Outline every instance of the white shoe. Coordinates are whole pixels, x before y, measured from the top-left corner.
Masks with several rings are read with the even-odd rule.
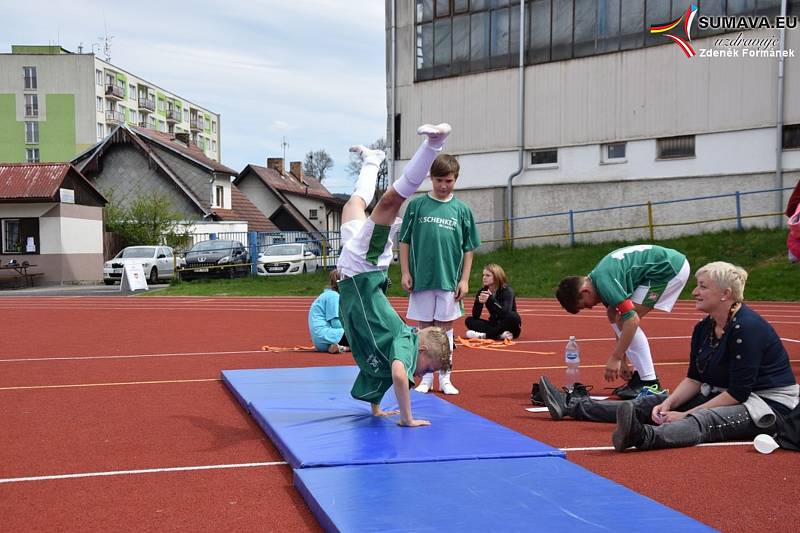
[[[479,332],[472,330],[467,330],[465,336],[466,338],[471,339],[484,339],[486,338],[486,334],[481,332]]]
[[[754,438],[754,446],[757,451],[763,454],[768,454],[772,452],[779,447],[778,443],[769,435],[765,434],[760,434]]]
[[[446,139],[452,131],[452,127],[446,123],[442,123],[437,125],[423,124],[417,130],[417,134],[427,136],[430,144],[435,147],[441,147]]]
[[[424,394],[429,392],[433,387],[433,383],[427,383],[427,382],[423,380],[417,386],[414,390],[416,391]]]
[[[447,395],[458,395],[460,391],[455,387],[449,381],[442,383],[440,381],[440,388],[441,392]]]
[[[504,331],[500,336],[501,340],[512,340],[513,338],[513,334],[509,331]]]
[[[385,159],[386,155],[382,150],[376,150],[368,148],[363,145],[354,145],[349,148],[350,152],[358,154],[363,162],[367,162],[368,160],[378,165]]]

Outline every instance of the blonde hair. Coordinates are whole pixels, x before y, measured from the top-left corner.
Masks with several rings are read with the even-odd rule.
[[[742,268],[727,262],[718,261],[709,263],[699,268],[694,276],[697,277],[703,274],[707,275],[717,286],[720,290],[730,289],[735,302],[741,303],[744,298],[744,289],[749,274]]]
[[[508,282],[507,276],[503,268],[496,264],[491,263],[484,266],[483,269],[489,271],[492,275],[498,288],[505,286]]]
[[[449,339],[445,331],[441,328],[437,326],[430,326],[420,330],[418,334],[420,338],[419,340],[420,344],[425,344],[427,348],[427,352],[433,361],[439,361],[441,364],[440,370],[447,372],[451,369],[451,351]]]

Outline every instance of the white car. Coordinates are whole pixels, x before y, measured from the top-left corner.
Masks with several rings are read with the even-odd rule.
[[[269,246],[258,256],[257,265],[257,274],[263,276],[288,275],[295,275],[308,272],[315,272],[318,268],[320,258],[309,247],[308,243],[291,243],[289,244],[277,244]]]
[[[173,276],[175,264],[180,265],[182,259],[174,256],[173,248],[166,246],[128,246],[121,251],[112,259],[104,263],[104,283],[109,286],[121,280],[123,269],[126,264],[140,264],[147,278],[149,284],[155,284],[161,281],[169,281]]]

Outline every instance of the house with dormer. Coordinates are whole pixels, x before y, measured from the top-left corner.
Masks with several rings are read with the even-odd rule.
[[[193,143],[188,133],[166,133],[128,125],[120,125],[107,137],[73,160],[74,165],[101,191],[112,201],[124,206],[129,205],[142,193],[159,192],[170,198],[174,210],[185,214],[190,233],[236,233],[252,231],[263,232],[278,231],[278,227],[267,218],[232,182],[236,171],[206,156],[203,151]]]
[[[303,174],[301,162],[291,162],[288,173],[284,167],[284,160],[280,158],[268,158],[266,167],[253,164],[247,165],[239,174],[234,183],[263,214],[282,231],[298,231],[316,235],[338,232],[341,224],[341,214],[344,201],[333,196],[317,179]]]

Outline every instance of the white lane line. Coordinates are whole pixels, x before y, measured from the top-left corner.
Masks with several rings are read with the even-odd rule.
[[[0,484],[34,481],[45,481],[67,479],[113,476],[147,474],[171,472],[195,471],[225,469],[248,468],[288,465],[283,461],[270,462],[246,463],[196,466],[159,468],[151,469],[125,470],[117,471],[95,472],[56,475],[36,476],[13,478],[0,478]]]
[[[64,356],[58,357],[26,358],[0,359],[0,363],[25,362],[61,361],[82,360],[126,359],[139,358],[185,357],[200,356],[235,355],[258,354],[265,354],[270,353],[263,350],[248,350],[244,351],[201,352],[177,353],[136,354],[128,355],[110,355],[88,356]]]
[[[614,446],[600,446],[598,447],[586,447],[564,448],[557,448],[561,451],[568,452],[604,451],[614,451]],[[695,445],[695,447],[710,447],[733,446],[752,446],[754,442],[750,441],[744,442],[728,442],[706,443]]]
[[[89,388],[98,387],[121,386],[142,385],[165,384],[199,383],[206,382],[217,382],[222,381],[218,378],[206,378],[202,379],[165,380],[151,381],[117,382],[79,384],[45,385],[18,386],[0,387],[0,391],[19,390],[61,389],[74,388]]]

